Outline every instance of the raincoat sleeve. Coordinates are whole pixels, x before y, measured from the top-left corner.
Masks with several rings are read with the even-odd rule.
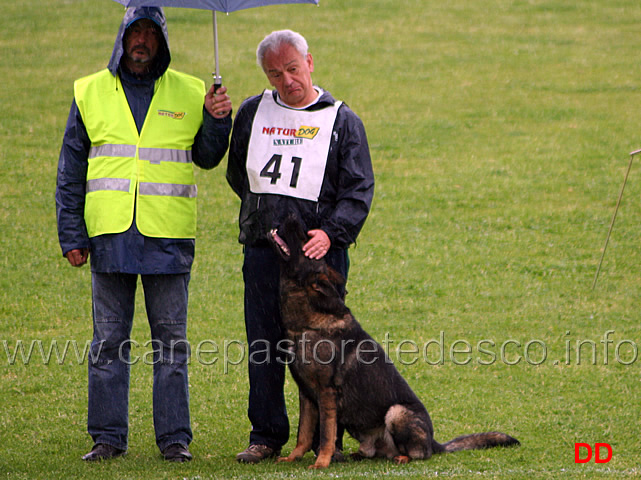
[[[90,147],[90,141],[80,113],[74,100],[72,104],[66,126],[60,153],[57,173],[56,200],[57,222],[59,241],[63,255],[74,249],[89,248],[89,240],[84,219],[85,189],[88,165],[88,155]]]
[[[337,153],[338,177],[336,182],[335,204],[321,220],[321,229],[327,233],[334,245],[348,245],[355,242],[369,213],[374,193],[374,176],[367,138],[364,126],[361,120],[346,104],[340,107],[335,130],[338,135]]]
[[[203,109],[203,124],[195,137],[194,144],[192,148],[192,159],[194,164],[203,169],[211,169],[219,165],[225,154],[229,146],[229,136],[232,126],[231,113],[226,117],[222,119],[217,119],[210,115],[204,107]]]
[[[254,97],[245,101],[239,109],[234,121],[234,127],[232,133],[227,166],[226,177],[228,183],[234,192],[242,199],[248,181],[246,171],[246,161],[253,119],[258,107],[258,97]]]

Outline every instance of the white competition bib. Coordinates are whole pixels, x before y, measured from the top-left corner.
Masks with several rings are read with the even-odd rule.
[[[260,194],[276,194],[314,201],[318,200],[324,176],[333,128],[338,110],[342,102],[338,101],[333,106],[312,112],[287,108],[276,103],[270,90],[265,90],[254,119],[249,144],[246,166],[251,193]]]

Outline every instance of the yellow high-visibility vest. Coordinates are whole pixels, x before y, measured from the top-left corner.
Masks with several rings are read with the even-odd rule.
[[[74,96],[91,142],[86,188],[85,221],[89,236],[125,232],[135,219],[138,230],[145,236],[165,238],[194,238],[196,231],[196,204],[197,188],[195,183],[191,153],[194,138],[202,124],[205,87],[203,80],[169,69],[156,81],[154,94],[143,126],[139,135],[119,77],[105,70],[78,80],[74,83]]]

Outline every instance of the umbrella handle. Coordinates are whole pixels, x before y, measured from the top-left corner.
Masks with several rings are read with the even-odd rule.
[[[214,72],[212,72],[213,82],[214,90],[214,92],[215,94],[222,85],[222,77],[218,75]]]

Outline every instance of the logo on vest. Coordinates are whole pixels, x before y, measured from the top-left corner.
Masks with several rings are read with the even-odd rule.
[[[301,138],[312,139],[317,135],[320,130],[320,128],[318,127],[302,126],[297,131],[295,136]]]
[[[320,131],[320,127],[302,126],[297,129],[293,128],[273,127],[263,127],[262,132],[265,135],[273,135],[285,137],[286,138],[276,138],[272,141],[274,146],[288,146],[301,145],[304,139],[313,140]]]
[[[182,120],[185,116],[186,112],[174,112],[166,110],[158,110],[158,115],[167,117],[178,120]]]

